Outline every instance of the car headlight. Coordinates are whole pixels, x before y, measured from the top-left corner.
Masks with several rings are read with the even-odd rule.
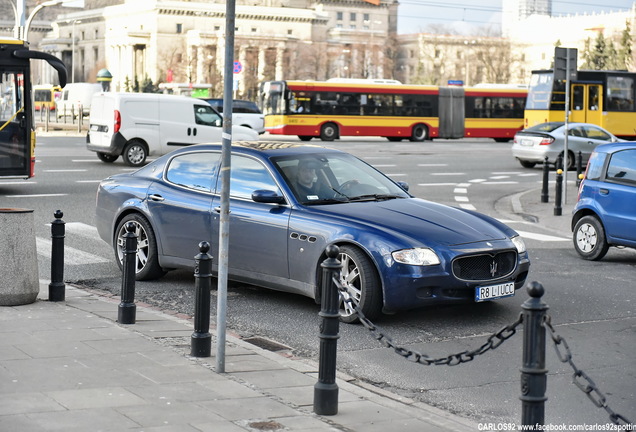
[[[392,256],[395,261],[403,264],[427,266],[437,265],[441,262],[437,254],[432,249],[426,248],[415,248],[411,249],[405,249],[392,252]]]
[[[526,247],[525,243],[521,237],[522,236],[516,236],[511,238],[511,240],[515,246],[518,252],[518,253],[522,253],[526,252]]]

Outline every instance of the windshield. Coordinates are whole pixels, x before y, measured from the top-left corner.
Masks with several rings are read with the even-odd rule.
[[[300,203],[308,204],[318,204],[373,200],[381,200],[411,197],[407,192],[388,178],[383,174],[361,160],[351,155],[343,153],[317,153],[311,154],[295,155],[291,157],[284,157],[274,158],[272,162],[283,176]]]

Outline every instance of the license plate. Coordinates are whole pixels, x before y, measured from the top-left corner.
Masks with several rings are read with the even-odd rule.
[[[512,282],[508,282],[500,284],[487,286],[476,287],[475,292],[475,301],[479,302],[501,298],[514,296],[515,292],[514,283]]]
[[[521,141],[521,145],[524,146],[533,146],[534,142],[533,140],[529,139],[522,139]]]

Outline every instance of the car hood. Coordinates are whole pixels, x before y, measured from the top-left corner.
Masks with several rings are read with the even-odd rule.
[[[484,215],[416,198],[408,198],[374,202],[356,202],[316,207],[311,208],[332,218],[344,218],[348,221],[426,242],[429,245],[438,244],[450,246],[488,241],[503,240],[516,233],[496,220]],[[507,234],[504,229],[508,230]]]

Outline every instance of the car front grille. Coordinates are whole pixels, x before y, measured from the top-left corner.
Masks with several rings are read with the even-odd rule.
[[[461,280],[472,281],[480,281],[495,280],[506,276],[512,273],[515,269],[517,262],[517,253],[514,251],[505,251],[492,254],[484,254],[461,257],[454,260],[452,267],[453,273],[455,277]]]

